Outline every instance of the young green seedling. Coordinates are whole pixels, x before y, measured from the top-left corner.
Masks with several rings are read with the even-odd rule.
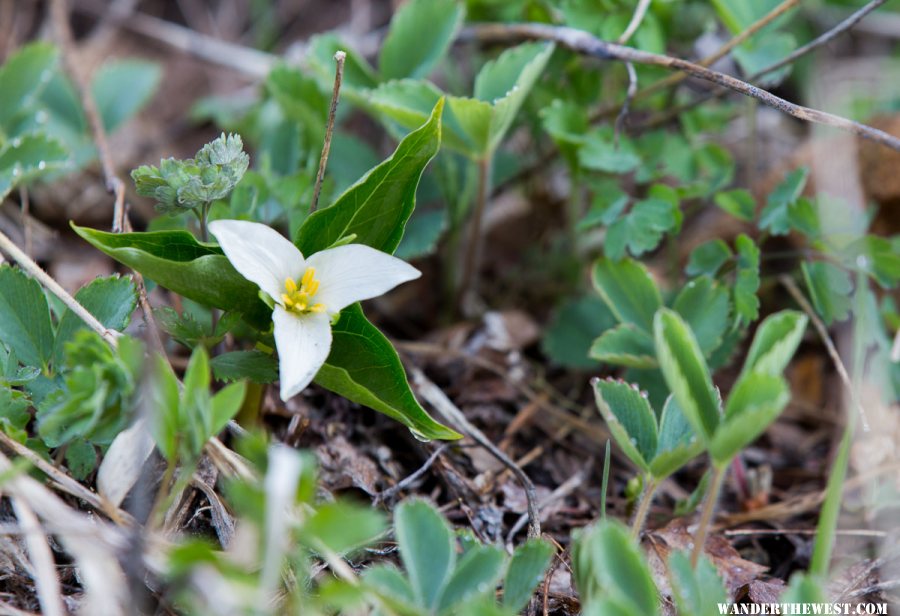
[[[727,467],[740,450],[752,442],[775,420],[786,405],[790,396],[788,386],[781,374],[796,350],[807,324],[807,317],[799,312],[786,310],[770,316],[759,326],[740,375],[723,408],[720,396],[711,379],[709,370],[693,332],[680,316],[672,310],[662,308],[654,316],[654,335],[659,365],[675,400],[694,429],[699,434],[712,460],[713,475],[696,536],[692,559],[694,566],[702,552],[708,528]]]
[[[646,393],[620,380],[606,379],[594,379],[592,383],[597,407],[609,426],[611,434],[624,453],[640,470],[644,488],[632,526],[632,536],[637,536],[642,529],[655,492],[661,482],[703,451],[703,446],[673,396],[668,398],[658,419],[648,400]]]

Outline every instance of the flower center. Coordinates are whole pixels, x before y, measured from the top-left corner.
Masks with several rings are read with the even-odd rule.
[[[315,303],[312,301],[318,290],[321,282],[315,278],[315,269],[312,267],[308,267],[302,277],[299,286],[293,278],[287,278],[285,282],[285,287],[286,293],[282,294],[281,298],[285,308],[289,311],[297,314],[320,313],[326,309],[323,303]]]

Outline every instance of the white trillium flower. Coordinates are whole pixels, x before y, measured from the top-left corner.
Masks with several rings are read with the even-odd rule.
[[[270,296],[275,302],[273,316],[275,341],[279,356],[280,395],[285,402],[308,386],[326,360],[332,344],[331,320],[344,308],[359,301],[382,295],[402,283],[420,277],[421,272],[400,259],[362,244],[350,244],[322,250],[306,258],[296,246],[276,231],[264,224],[235,220],[219,220],[211,223],[209,229],[236,270]]]

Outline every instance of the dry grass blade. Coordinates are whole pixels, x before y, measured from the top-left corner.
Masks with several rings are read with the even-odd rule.
[[[8,495],[25,503],[44,523],[50,532],[57,536],[76,562],[81,582],[85,590],[83,613],[99,616],[116,616],[128,612],[130,604],[128,587],[125,576],[117,557],[126,547],[123,534],[114,527],[93,521],[83,514],[73,509],[37,481],[26,475],[19,474],[7,479],[3,489]],[[0,472],[12,472],[14,467],[8,457],[0,453]]]
[[[38,518],[24,500],[20,498],[12,498],[12,504],[22,532],[32,566],[35,583],[42,613],[48,616],[64,616],[66,611],[63,605],[59,581],[56,571],[55,561],[46,536],[41,528]]]
[[[533,538],[541,537],[540,521],[534,484],[525,472],[521,468],[486,437],[478,428],[471,424],[459,408],[417,367],[413,366],[411,370],[415,383],[421,396],[431,404],[453,424],[487,450],[504,465],[512,471],[522,485],[526,495],[529,525],[528,537]]]

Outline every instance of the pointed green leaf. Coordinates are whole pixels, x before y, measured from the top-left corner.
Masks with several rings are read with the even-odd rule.
[[[709,445],[709,452],[714,462],[721,468],[728,464],[739,451],[754,441],[778,416],[790,400],[790,393],[786,383],[782,377],[754,371],[741,378],[730,394],[726,406],[725,417],[718,427]]]
[[[506,50],[496,59],[486,64],[476,77],[474,87],[474,98],[493,104],[494,110],[490,131],[488,150],[494,151],[507,132],[520,108],[540,76],[555,48],[552,43],[530,42]]]
[[[303,522],[300,534],[301,540],[310,540],[311,548],[316,549],[323,545],[336,554],[342,554],[370,543],[385,530],[385,520],[380,511],[342,501],[320,504],[314,513]]]
[[[605,332],[593,342],[589,352],[591,358],[607,363],[635,368],[655,368],[657,364],[653,340],[651,336],[631,323],[621,323]]]
[[[505,562],[505,552],[499,548],[492,546],[477,546],[467,551],[460,560],[440,597],[438,604],[438,614],[457,614],[460,605],[480,595],[487,595],[492,597],[498,582],[502,575]]]
[[[849,274],[844,270],[828,262],[809,262],[803,261],[801,267],[807,287],[814,306],[826,325],[830,325],[836,321],[843,321],[849,316],[852,303],[851,294],[853,287]]]
[[[264,329],[271,320],[271,310],[260,300],[258,287],[239,274],[216,245],[199,243],[191,234],[185,231],[169,231],[114,234],[72,225],[75,232],[95,247],[119,262],[139,272],[167,289],[204,305],[242,313],[249,322]]]
[[[584,602],[589,603],[604,597],[626,604],[629,611],[612,613],[633,613],[648,616],[658,614],[659,608],[658,592],[644,555],[625,527],[613,518],[602,521],[580,538],[574,548],[573,563],[579,582],[578,590]]]
[[[413,590],[408,579],[393,565],[375,565],[366,571],[363,577],[364,584],[369,591],[374,593],[383,601],[389,605],[392,610],[400,616],[420,616],[421,608],[417,607]]]
[[[240,409],[244,399],[246,390],[246,382],[237,382],[227,386],[213,396],[210,405],[210,436],[218,434],[237,413]]]
[[[647,399],[638,388],[621,381],[593,379],[593,384],[596,404],[608,425],[613,436],[625,454],[643,471],[649,471],[649,462],[655,456],[658,440],[656,417]]]
[[[642,264],[630,259],[615,262],[603,257],[594,265],[592,278],[594,286],[615,316],[622,323],[631,323],[648,334],[653,331],[653,321],[655,313],[662,305],[660,293],[650,274]]]
[[[408,574],[418,603],[432,611],[436,606],[441,593],[447,584],[454,569],[456,558],[452,531],[446,521],[437,510],[423,500],[411,500],[397,506],[394,523],[401,559]]]
[[[682,551],[672,552],[668,560],[668,572],[675,600],[680,614],[718,614],[718,605],[728,603],[728,597],[724,584],[716,569],[705,555],[701,555],[696,567],[692,567],[688,555]]]
[[[295,242],[305,256],[329,247],[342,238],[355,233],[355,241],[392,254],[399,244],[407,221],[415,206],[415,195],[422,172],[438,150],[441,139],[441,116],[444,102],[439,101],[435,106],[427,123],[403,139],[391,157],[376,167],[339,197],[334,204],[311,214],[299,229]]]
[[[53,331],[48,303],[40,285],[20,270],[5,264],[0,266],[0,340],[12,350],[23,364],[36,367],[46,367],[52,356],[53,348]]]
[[[699,435],[708,441],[713,437],[720,420],[720,406],[718,397],[712,383],[707,365],[694,335],[690,328],[675,311],[663,308],[657,312],[654,322],[654,334],[658,360],[668,386],[685,415]]]
[[[675,399],[673,395],[668,397],[664,406],[660,417],[658,442],[656,453],[650,464],[650,473],[657,480],[663,479],[675,472],[703,451],[703,445]]]
[[[519,614],[531,597],[535,589],[542,580],[555,550],[549,543],[539,540],[530,540],[515,549],[508,568],[504,584],[502,606],[512,613]]]
[[[17,114],[27,108],[39,95],[42,89],[51,80],[58,58],[58,51],[51,45],[44,42],[36,42],[25,46],[12,55],[0,69],[0,130],[8,130],[10,120]]]
[[[137,303],[137,290],[131,278],[114,275],[106,278],[98,278],[81,288],[75,295],[76,300],[102,323],[106,328],[122,332],[127,326]],[[63,360],[64,345],[72,339],[77,331],[88,328],[86,324],[70,310],[66,309],[59,321],[54,343],[53,361],[58,364]]]
[[[275,381],[278,375],[277,362],[273,356],[257,350],[249,351],[235,351],[223,353],[211,359],[210,364],[215,378],[219,380],[230,381],[242,379],[247,379],[256,383],[270,383]]]
[[[853,421],[845,426],[844,432],[837,455],[835,457],[829,474],[825,492],[825,498],[819,513],[819,521],[817,525],[812,556],[809,569],[810,573],[823,577],[827,577],[836,537],[837,528],[840,516],[844,492],[844,488],[851,450],[854,440]]]
[[[461,24],[465,13],[463,5],[455,0],[412,0],[402,6],[393,17],[379,56],[379,68],[384,79],[411,78],[425,77],[445,55]]]
[[[150,430],[161,454],[169,463],[175,463],[177,455],[177,445],[181,432],[179,388],[177,380],[166,360],[157,354],[151,367],[151,386],[147,388],[148,404],[151,419]]]
[[[385,414],[402,423],[421,438],[434,439],[459,439],[460,435],[432,419],[418,403],[411,391],[402,365],[392,345],[382,333],[366,319],[358,303],[343,310],[337,322],[333,327],[333,340],[330,354],[315,379],[316,383],[355,402]]]
[[[805,314],[791,310],[784,310],[769,316],[759,325],[744,364],[742,376],[752,372],[758,372],[775,376],[781,375],[797,349],[807,325],[808,319]]]
[[[455,146],[463,153],[474,159],[482,159],[489,155],[491,131],[495,111],[490,103],[473,98],[461,97],[448,97],[448,128],[452,128],[456,139],[448,144],[455,143],[463,144]]]
[[[708,277],[698,277],[686,284],[676,298],[672,307],[677,312],[685,319],[696,337],[701,350],[706,357],[718,347],[729,324],[730,308],[729,293],[724,287]]]

